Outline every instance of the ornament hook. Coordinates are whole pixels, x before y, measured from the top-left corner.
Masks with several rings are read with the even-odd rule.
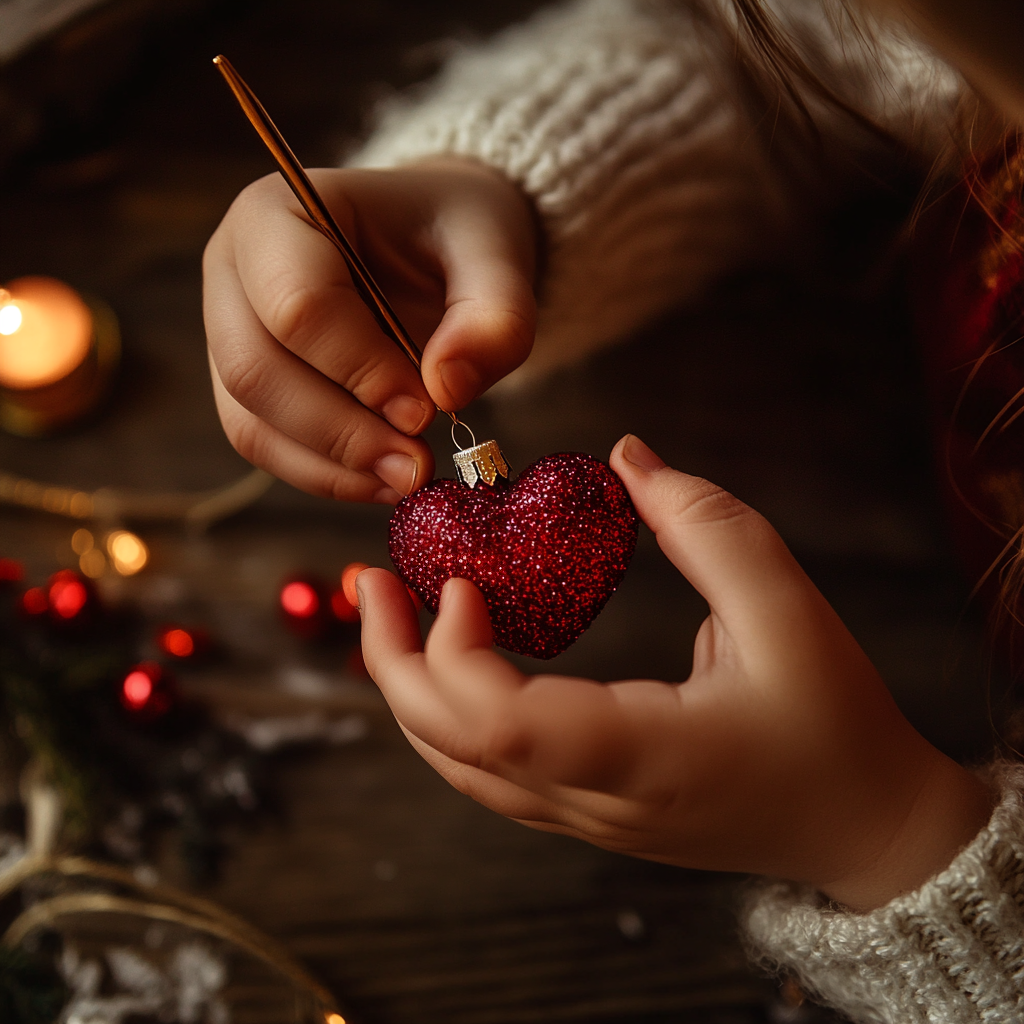
[[[451,435],[452,441],[456,448],[461,452],[468,449],[459,443],[455,435],[456,427],[461,426],[469,433],[471,440],[469,448],[478,446],[475,434],[471,428],[454,414],[448,414],[452,417]]]

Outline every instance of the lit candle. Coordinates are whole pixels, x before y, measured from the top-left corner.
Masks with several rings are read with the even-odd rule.
[[[12,433],[31,436],[49,433],[76,420],[94,408],[105,389],[119,356],[119,335],[115,318],[106,306],[84,299],[66,284],[46,277],[23,277],[0,288],[0,425]]]
[[[87,305],[73,289],[55,280],[44,278],[27,278],[14,283],[0,299],[0,385],[14,389],[35,388],[51,384],[67,376],[85,360],[92,342],[92,315]]]

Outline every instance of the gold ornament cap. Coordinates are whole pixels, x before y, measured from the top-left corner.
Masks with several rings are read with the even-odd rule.
[[[472,488],[481,483],[492,487],[499,483],[508,483],[510,476],[510,469],[495,439],[454,452],[453,459],[458,476],[465,485]]]

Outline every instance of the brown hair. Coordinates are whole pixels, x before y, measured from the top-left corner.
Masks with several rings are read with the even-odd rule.
[[[1024,337],[1024,144],[1021,133],[974,93],[965,88],[948,143],[922,178],[908,233],[945,205],[948,231],[942,240],[947,266],[931,268],[938,276],[929,283],[935,294],[950,283],[961,305],[954,319],[960,338],[925,337],[924,344],[938,349],[936,428],[941,436],[949,492],[990,541],[962,537],[973,528],[960,516],[956,541],[981,557],[966,558],[991,611],[991,623],[1011,663],[1019,663],[1024,639],[1024,349],[1020,344]],[[773,132],[798,132],[806,139],[821,140],[808,99],[840,113],[880,140],[893,142],[883,128],[846,103],[808,66],[763,0],[733,0],[740,63],[753,92],[761,97]],[[871,43],[871,27],[841,7],[850,30]],[[945,406],[940,392],[953,387]]]

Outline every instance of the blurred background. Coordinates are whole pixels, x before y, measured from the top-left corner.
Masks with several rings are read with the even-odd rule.
[[[452,791],[410,751],[359,661],[357,627],[325,618],[316,629],[281,606],[282,587],[299,581],[326,607],[347,563],[387,564],[387,509],[340,506],[276,483],[236,514],[197,523],[172,509],[244,478],[250,469],[223,438],[211,397],[202,324],[200,258],[206,241],[238,190],[274,168],[209,60],[221,51],[236,63],[307,167],[335,164],[366,135],[375,103],[433,74],[453,47],[483,38],[541,5],[523,0],[288,0],[0,0],[0,283],[45,274],[109,305],[120,323],[122,356],[107,395],[87,419],[45,438],[0,434],[0,556],[22,566],[9,572],[15,595],[52,584],[61,569],[82,574],[90,600],[105,611],[104,643],[132,637],[125,663],[159,664],[178,702],[259,761],[258,782],[234,788],[241,815],[208,814],[202,840],[216,854],[196,868],[169,839],[189,826],[165,780],[150,787],[170,810],[159,820],[127,813],[154,795],[107,797],[87,830],[89,850],[217,901],[278,939],[333,991],[351,1021],[409,1024],[559,1021],[713,1024],[831,1020],[747,969],[732,923],[739,879],[645,864],[505,822]],[[557,450],[584,450],[603,458],[623,432],[637,432],[674,465],[720,483],[769,517],[878,666],[905,712],[927,737],[955,757],[979,757],[989,746],[988,693],[999,686],[985,657],[982,628],[951,555],[936,490],[917,361],[902,297],[901,267],[869,274],[862,243],[894,233],[906,206],[866,198],[836,225],[843,286],[763,274],[727,282],[699,308],[677,312],[617,347],[520,393],[482,400],[465,414],[480,435],[497,437],[514,468]],[[629,576],[590,631],[547,668],[603,679],[639,676],[683,680],[704,607],[644,531]],[[118,512],[77,519],[44,509],[47,486],[74,494],[164,494],[165,516]],[[13,736],[4,755],[5,827],[18,831],[26,752]],[[224,764],[185,731],[174,754],[208,790]],[[141,566],[118,561],[107,534],[124,529],[141,542]],[[207,656],[175,653],[168,629],[185,631]],[[136,711],[122,670],[102,685],[120,686],[121,710]],[[442,426],[431,434],[443,476],[450,446]],[[86,642],[50,630],[44,652]]]

